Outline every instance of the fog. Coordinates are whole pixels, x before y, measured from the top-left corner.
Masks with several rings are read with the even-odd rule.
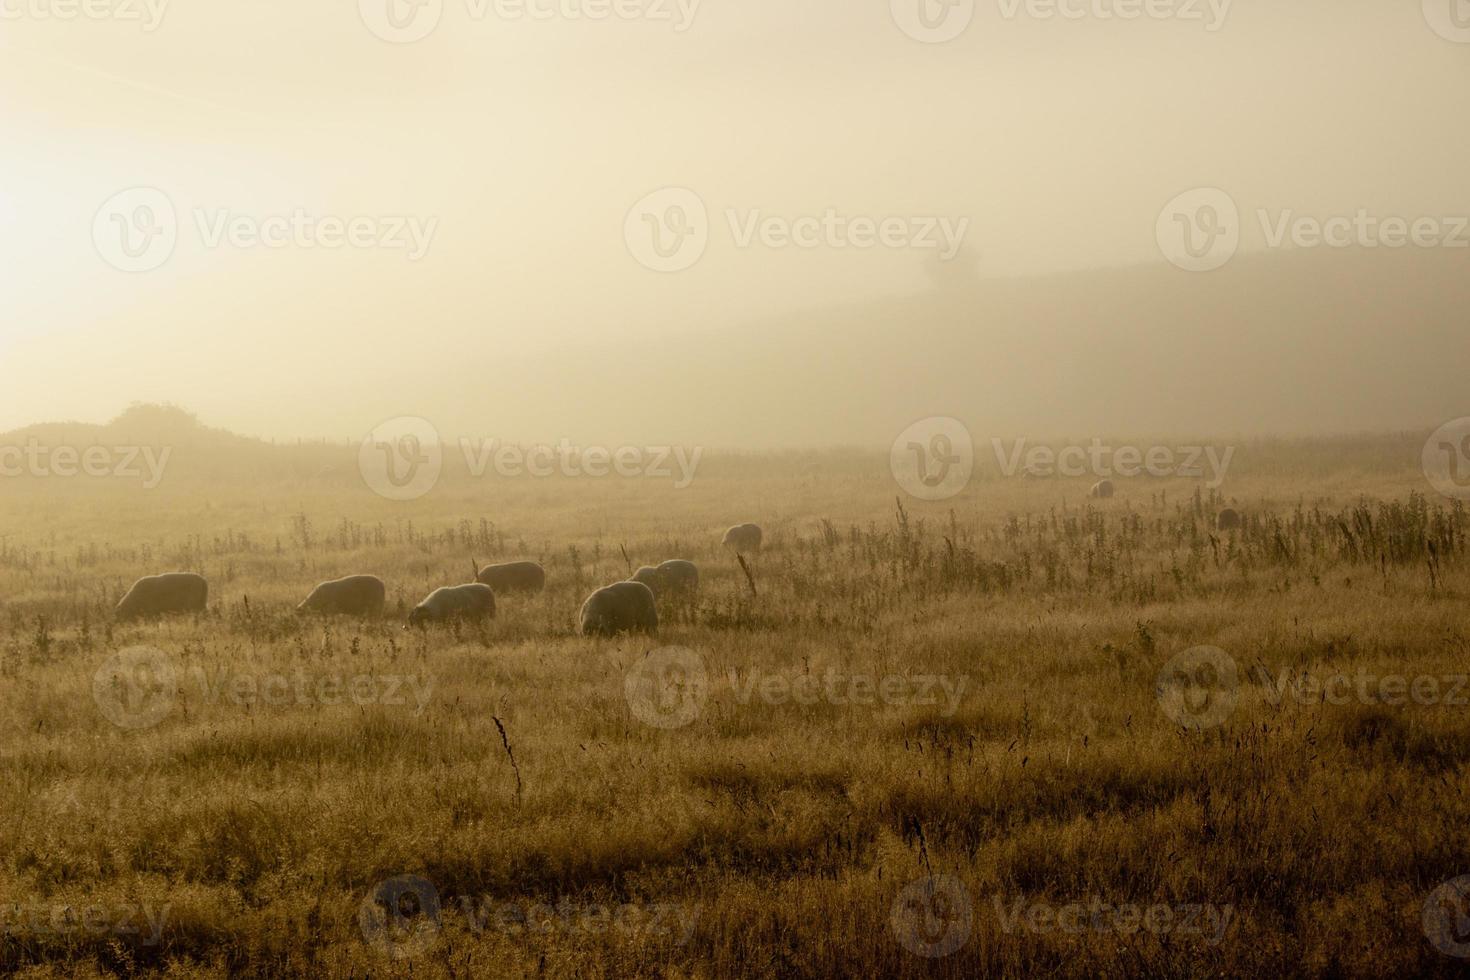
[[[1377,430],[1435,424],[1463,411],[1467,255],[1470,44],[1454,41],[1453,5],[1330,0],[1160,3],[1177,17],[1117,19],[1129,0],[1064,0],[1073,17],[1046,17],[1047,3],[980,2],[969,27],[947,43],[923,43],[901,29],[903,1],[629,2],[639,18],[592,20],[574,3],[543,19],[446,0],[436,30],[412,44],[375,36],[382,5],[255,0],[248,4],[125,3],[109,18],[58,19],[68,0],[0,0],[0,430],[48,420],[106,421],[133,400],[178,402],[212,425],[260,436],[358,438],[386,417],[423,415],[445,432],[522,439],[693,440],[720,446],[884,444],[919,415],[952,415],[996,436],[1130,432],[1287,433]],[[1239,252],[1212,272],[1180,269],[1160,243],[1169,203],[1194,188],[1221,189],[1238,209]],[[176,212],[177,243],[157,266],[129,272],[104,243],[117,194],[137,187],[163,193]],[[690,189],[706,212],[703,253],[685,268],[659,272],[634,205],[664,187]],[[273,215],[370,222],[366,246],[329,246],[292,226],[279,248],[249,244],[249,230]],[[1317,246],[1301,218],[1355,218],[1344,247]],[[1384,244],[1383,220],[1422,223],[1422,243]],[[858,229],[896,218],[893,247]],[[964,246],[942,260],[944,228]]]

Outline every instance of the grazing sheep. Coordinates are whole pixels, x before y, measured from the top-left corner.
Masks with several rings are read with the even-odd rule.
[[[724,547],[738,554],[755,554],[761,550],[763,533],[758,525],[747,523],[730,527],[725,534],[722,543]]]
[[[662,582],[663,590],[672,596],[676,595],[686,597],[691,596],[698,590],[699,578],[698,568],[690,561],[679,559],[671,559],[660,564],[657,569]]]
[[[1238,511],[1228,508],[1221,511],[1217,516],[1217,529],[1221,531],[1234,530],[1241,528],[1243,525],[1243,520],[1241,515]]]
[[[162,616],[168,614],[205,611],[209,586],[203,577],[193,573],[169,573],[138,579],[116,608],[116,617],[120,620]]]
[[[496,617],[495,596],[491,587],[480,583],[438,588],[412,610],[408,620],[410,626],[461,619],[483,619]]]
[[[583,635],[613,636],[623,632],[657,633],[658,617],[654,594],[645,584],[630,581],[616,583],[594,592],[582,606],[580,614],[580,630]]]
[[[545,589],[545,570],[541,564],[531,561],[516,561],[485,566],[477,572],[476,581],[490,587],[498,595],[516,592],[539,593]]]
[[[661,600],[665,598],[688,598],[697,591],[699,575],[697,567],[690,561],[678,559],[673,559],[661,563],[658,567],[644,566],[638,569],[628,581],[641,583],[652,591],[656,599]]]
[[[1115,492],[1114,483],[1110,480],[1104,479],[1093,485],[1089,492],[1089,496],[1096,499],[1108,499],[1113,497]]]
[[[646,586],[654,595],[656,599],[660,597],[665,587],[664,577],[661,569],[650,566],[642,566],[627,581],[640,583]]]
[[[319,584],[297,608],[297,613],[314,613],[330,615],[367,616],[381,616],[386,600],[386,589],[382,580],[377,577],[368,575],[357,575]]]

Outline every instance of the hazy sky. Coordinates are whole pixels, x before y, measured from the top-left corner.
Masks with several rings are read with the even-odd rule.
[[[80,0],[0,0],[0,430],[43,419],[106,420],[133,399],[178,401],[214,424],[257,435],[357,435],[389,416],[463,410],[521,418],[541,412],[575,438],[577,419],[558,417],[558,362],[567,348],[607,351],[608,369],[671,336],[695,335],[782,313],[928,289],[928,249],[741,246],[725,214],[966,220],[964,256],[990,277],[1162,261],[1155,224],[1164,205],[1191,187],[1222,187],[1241,206],[1242,250],[1265,248],[1256,208],[1311,214],[1453,215],[1470,213],[1470,47],[1435,33],[1436,3],[1371,0],[1150,0],[1180,17],[1108,19],[1131,0],[1058,0],[1077,17],[1040,17],[1053,3],[979,2],[969,29],[945,44],[920,43],[898,26],[907,0],[703,0],[616,0],[648,17],[591,21],[574,0],[525,0],[553,17],[477,16],[480,0],[444,0],[436,30],[415,43],[389,43],[371,31],[389,0],[259,0],[230,4],[150,0],[161,19],[148,30],[149,0],[88,0],[119,18],[56,19]],[[644,268],[625,239],[625,217],[643,196],[668,185],[693,189],[708,209],[708,248],[693,268],[671,273]],[[176,211],[177,244],[161,267],[130,273],[111,266],[96,236],[125,233],[98,209],[130,187],[161,190]],[[212,230],[298,212],[316,219],[370,218],[372,247],[248,247],[210,240]],[[477,390],[444,390],[443,367],[484,364]],[[380,244],[401,224],[428,233],[422,256]],[[516,373],[516,412],[496,401],[497,369]],[[718,352],[689,371],[718,371]]]

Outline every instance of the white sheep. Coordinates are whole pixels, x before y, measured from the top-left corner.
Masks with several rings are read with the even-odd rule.
[[[481,619],[494,618],[496,613],[495,596],[492,587],[480,583],[443,587],[436,590],[410,612],[409,625],[422,625],[429,622],[441,622],[460,619]]]
[[[207,607],[208,583],[202,576],[191,573],[168,573],[139,579],[116,607],[116,615],[119,621],[177,613],[202,612]]]
[[[698,590],[699,574],[697,566],[692,562],[681,559],[670,559],[660,564],[657,569],[661,580],[663,591],[672,596],[676,595],[686,597],[692,596]]]
[[[381,616],[386,600],[386,587],[379,577],[368,575],[357,575],[322,583],[297,608],[298,613],[310,613],[361,616]]]
[[[533,561],[516,561],[485,566],[477,571],[476,581],[490,587],[498,595],[516,592],[537,593],[544,589],[546,576],[542,565]]]
[[[761,552],[763,533],[759,526],[751,523],[746,523],[733,526],[726,531],[722,541],[724,547],[738,554],[755,554]]]
[[[582,606],[579,619],[581,634],[612,636],[625,632],[657,633],[658,617],[654,594],[644,583],[627,581],[616,583],[595,591]]]
[[[664,579],[662,571],[658,568],[650,566],[642,566],[627,581],[640,583],[646,586],[654,595],[656,599],[660,597],[664,590]]]

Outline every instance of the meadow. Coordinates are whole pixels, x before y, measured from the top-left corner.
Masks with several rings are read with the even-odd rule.
[[[0,970],[24,976],[1060,976],[1460,976],[1470,920],[1440,886],[1470,871],[1467,513],[1425,482],[1418,435],[1242,443],[1222,488],[1187,477],[1120,479],[1115,499],[1089,500],[1087,479],[1005,477],[987,462],[958,498],[931,504],[903,494],[881,452],[709,454],[687,489],[654,478],[474,478],[455,469],[414,502],[385,501],[362,484],[352,448],[224,445],[207,457],[179,448],[156,489],[119,479],[0,479],[0,774],[11,810],[0,826]],[[664,606],[658,637],[579,637],[576,610],[588,591],[669,557],[695,560],[703,578],[696,601]],[[472,563],[525,557],[546,564],[546,592],[502,599],[492,623],[405,630],[403,615],[433,587],[469,581]],[[136,576],[169,570],[200,571],[212,584],[205,615],[117,624],[110,611]],[[292,610],[317,582],[357,572],[387,581],[389,613],[380,621],[299,617]],[[129,701],[97,680],[110,657],[141,648],[156,652],[154,687]],[[746,571],[718,545],[724,527],[757,521],[767,544]],[[1225,506],[1245,514],[1243,529],[1215,530]]]

